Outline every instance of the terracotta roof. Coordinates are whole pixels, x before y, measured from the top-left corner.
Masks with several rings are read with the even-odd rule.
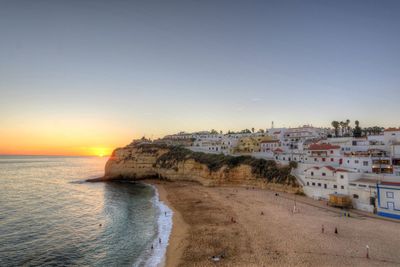
[[[379,180],[378,178],[374,179],[369,177],[360,177],[362,178],[353,181],[353,182],[362,183],[376,184]]]
[[[328,144],[311,144],[308,149],[311,150],[325,150],[336,149],[340,149],[340,146]]]
[[[303,171],[306,171],[312,169],[318,170],[321,168],[317,166],[313,166],[313,167],[308,168]]]
[[[331,166],[325,166],[325,168],[329,169],[329,170],[333,171],[337,170],[333,167]]]
[[[398,182],[381,182],[382,185],[389,185],[400,186],[400,181]]]
[[[282,149],[278,148],[273,151],[276,153],[281,153],[284,151]]]
[[[314,166],[310,168],[309,168],[305,170],[314,169],[318,170],[324,168],[325,168],[330,170],[334,172],[349,172],[348,170],[337,168],[339,169],[337,169],[333,167],[328,165],[329,166],[317,167],[319,166]]]
[[[281,132],[282,131],[277,131],[272,134],[280,134]]]
[[[388,128],[383,131],[387,132],[396,131],[400,131],[400,128],[396,128],[393,127],[389,128]]]

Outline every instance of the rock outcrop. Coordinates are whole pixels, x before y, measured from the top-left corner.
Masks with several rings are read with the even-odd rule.
[[[252,158],[247,156],[237,157],[193,152],[182,147],[176,147],[159,144],[137,144],[114,150],[112,155],[106,164],[105,171],[105,176],[98,180],[116,180],[120,179],[139,180],[149,178],[157,178],[175,181],[181,180],[190,181],[195,181],[207,186],[222,185],[236,185],[253,186],[294,192],[298,190],[298,185],[296,180],[290,173],[290,168],[287,166],[279,166],[273,161]]]

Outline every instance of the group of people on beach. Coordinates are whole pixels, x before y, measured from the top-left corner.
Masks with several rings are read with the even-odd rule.
[[[325,233],[325,228],[323,224],[321,228],[321,233]],[[336,234],[338,234],[338,230],[336,226],[334,232]]]
[[[162,242],[161,238],[160,239],[160,236],[158,240],[160,245]],[[154,249],[154,245],[152,243],[151,248],[152,251]],[[165,210],[164,215],[167,216],[167,212]]]
[[[155,249],[154,248],[153,243],[151,246],[151,250]],[[162,242],[160,237],[159,240],[159,244],[163,243]]]

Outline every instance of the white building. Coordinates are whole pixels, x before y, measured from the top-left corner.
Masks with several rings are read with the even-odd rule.
[[[329,199],[329,194],[343,194],[348,195],[349,193],[348,188],[349,182],[354,180],[358,178],[360,174],[351,172],[347,170],[335,168],[330,166],[326,166],[322,167],[315,166],[305,170],[304,175],[304,180],[305,184],[303,187],[304,193],[308,196],[317,199]]]
[[[284,148],[284,150],[297,150],[301,149],[301,144],[305,141],[311,139],[321,139],[326,138],[327,134],[326,130],[321,128],[317,128],[312,126],[304,125],[305,126],[294,128],[290,128],[285,131],[283,135],[283,139],[281,136],[281,141],[282,145]]]
[[[374,212],[376,207],[377,189],[376,185],[380,179],[378,177],[362,176],[362,177],[353,181],[349,182],[349,194],[352,200],[353,208],[369,212]]]
[[[378,215],[379,215],[391,218],[400,219],[400,182],[398,181],[396,182],[383,182],[377,185],[378,207]]]
[[[370,173],[378,173],[393,174],[393,168],[391,162],[391,157],[387,156],[385,151],[377,150],[370,150],[363,152],[358,152],[344,153],[343,158],[343,167],[351,169],[359,172]]]
[[[307,151],[306,156],[304,159],[304,163],[320,164],[334,166],[338,167],[342,164],[342,160],[341,147],[337,145],[327,144],[323,143],[321,144],[313,144],[309,145]]]
[[[391,145],[392,143],[396,143],[400,142],[400,128],[389,128],[384,130],[384,140],[387,145]]]
[[[396,176],[400,176],[400,143],[393,143],[391,146],[391,153],[390,153],[392,158],[393,174]]]
[[[261,152],[270,152],[280,147],[281,145],[279,140],[265,140],[260,143],[261,148]]]

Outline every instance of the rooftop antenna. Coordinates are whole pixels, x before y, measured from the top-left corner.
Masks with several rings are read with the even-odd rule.
[[[271,129],[274,129],[274,121],[272,121],[271,125]]]

